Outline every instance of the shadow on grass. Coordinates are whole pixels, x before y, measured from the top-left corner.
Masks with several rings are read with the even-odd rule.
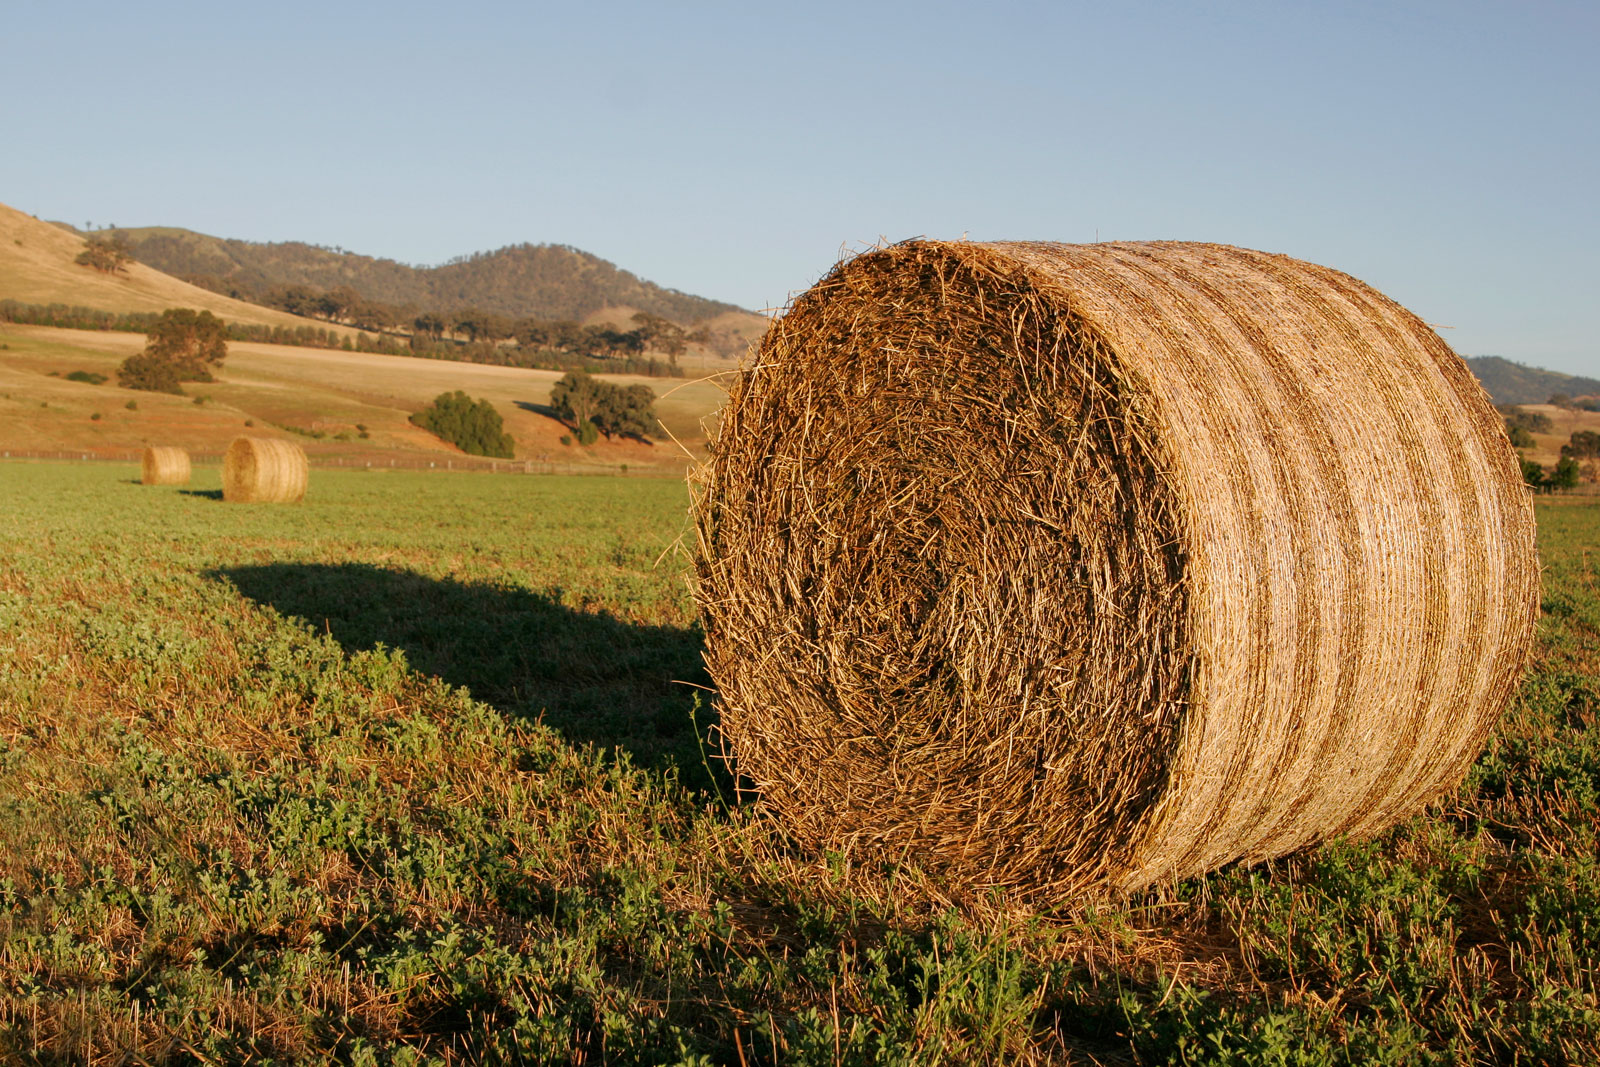
[[[518,400],[514,405],[520,409],[547,417],[558,422],[565,424],[559,417],[551,405]]]
[[[223,490],[219,489],[205,490],[179,489],[180,496],[181,495],[219,501],[223,500]]]
[[[709,683],[701,662],[702,637],[697,629],[631,624],[608,615],[573,611],[552,597],[524,589],[433,578],[410,571],[359,564],[282,564],[222,568],[209,576],[229,582],[245,596],[328,633],[348,651],[369,650],[379,645],[402,650],[412,667],[469,690],[473,696],[511,715],[545,722],[571,742],[627,750],[636,764],[656,769],[676,768],[684,785],[700,790],[712,787],[700,741],[712,715],[708,705],[692,716],[696,686]],[[724,774],[719,762],[712,760],[718,779]]]

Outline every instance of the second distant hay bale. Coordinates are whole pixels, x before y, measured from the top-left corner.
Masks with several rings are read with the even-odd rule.
[[[298,445],[284,440],[249,437],[241,437],[234,440],[225,454],[223,466],[223,497],[231,502],[287,503],[304,499],[308,481],[309,467],[306,455]]]
[[[187,452],[183,448],[166,446],[152,446],[146,448],[143,453],[141,482],[145,485],[187,485],[191,477],[191,463]]]

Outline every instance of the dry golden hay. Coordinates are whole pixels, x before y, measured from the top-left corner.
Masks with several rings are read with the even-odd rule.
[[[165,446],[149,446],[143,451],[141,483],[147,485],[186,485],[191,479],[191,464],[189,455],[184,448]]]
[[[1286,257],[1209,244],[952,243],[915,241],[849,259],[790,305],[733,388],[707,463],[696,475],[697,593],[727,746],[766,804],[808,845],[887,858],[911,856],[963,891],[999,886],[1033,900],[1140,889],[1240,860],[1260,861],[1342,834],[1374,834],[1448,792],[1476,757],[1524,666],[1538,607],[1532,508],[1500,420],[1461,360],[1417,317],[1351,276]]]
[[[309,472],[307,456],[298,445],[286,440],[251,437],[239,437],[232,442],[224,456],[223,469],[223,494],[226,501],[283,503],[301,501],[305,495]]]

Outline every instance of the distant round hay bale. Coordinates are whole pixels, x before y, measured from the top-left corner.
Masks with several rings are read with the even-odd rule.
[[[224,456],[223,469],[223,496],[226,501],[283,503],[300,501],[304,498],[308,480],[308,460],[303,450],[296,444],[287,440],[251,437],[239,437],[232,442]]]
[[[1500,419],[1464,365],[1422,321],[1353,277],[1281,256],[1206,244],[913,243],[883,248],[843,263],[790,305],[733,388],[706,464],[695,476],[699,601],[725,738],[740,770],[801,840],[821,848],[912,858],[968,887],[1006,886],[1033,899],[1136,889],[1243,860],[1271,858],[1339,834],[1374,834],[1450,790],[1475,758],[1523,669],[1538,606],[1532,509]]]
[[[190,457],[184,448],[165,446],[149,446],[143,451],[141,483],[145,485],[185,485],[190,481],[191,475]]]

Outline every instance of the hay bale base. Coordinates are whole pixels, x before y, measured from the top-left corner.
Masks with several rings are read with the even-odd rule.
[[[1538,604],[1531,507],[1499,418],[1461,361],[1417,318],[1353,278],[1289,258],[1214,245],[908,242],[848,260],[791,304],[733,390],[696,489],[699,601],[727,744],[768,807],[814,847],[914,858],[964,887],[1003,886],[1035,900],[1132,889],[1391,825],[1452,788],[1478,753],[1525,662]]]
[[[141,483],[145,485],[187,485],[191,477],[191,463],[189,455],[183,448],[166,446],[150,446],[143,451]]]
[[[282,503],[302,501],[308,485],[309,464],[304,451],[296,444],[287,440],[249,437],[239,437],[232,442],[224,456],[223,471],[223,495],[225,501]]]

